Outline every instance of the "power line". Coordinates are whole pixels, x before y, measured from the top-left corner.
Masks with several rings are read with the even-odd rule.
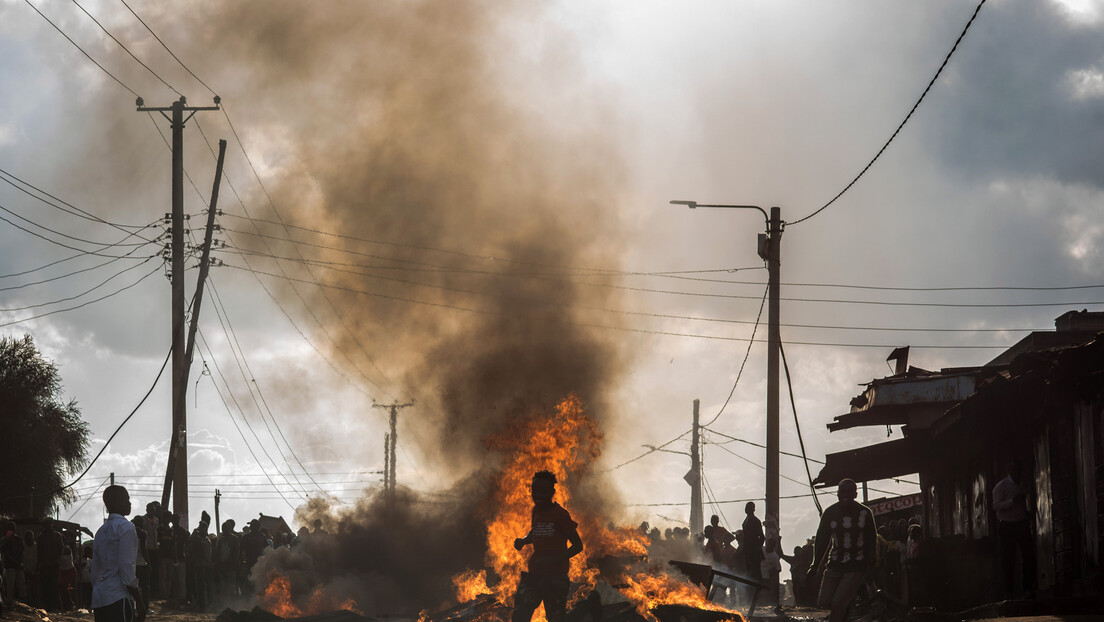
[[[649,446],[649,451],[643,453],[631,459],[603,471],[603,473],[614,471],[654,453],[658,452],[668,446],[682,439],[688,434],[690,434],[692,430],[687,430],[678,436],[663,444],[658,446]]]
[[[217,290],[214,285],[214,281],[209,279],[211,288],[217,309],[221,308],[220,323],[223,323],[224,331],[229,331],[227,337],[232,338],[233,342],[238,348],[234,358],[239,361],[239,369],[249,384],[251,397],[254,386],[261,401],[258,405],[263,404],[264,408],[288,450],[297,463],[313,484],[321,490],[322,486],[318,483],[304,465],[287,440],[273,412],[269,406],[259,385],[249,365],[225,307]],[[262,415],[262,419],[268,429],[270,436],[272,436],[272,432],[264,418],[264,412],[257,408]],[[279,450],[279,444],[273,436],[273,440]],[[245,377],[248,371],[248,378]]]
[[[114,41],[133,59],[137,62],[168,88],[178,95],[184,96],[167,82],[150,67],[136,56],[120,41],[111,33],[90,13],[76,0],[71,1],[86,15],[110,38]]]
[[[690,506],[689,502],[673,502],[671,503],[642,503],[628,504],[628,507],[669,507]],[[765,497],[761,497],[730,500],[716,501],[712,502],[717,505],[740,503],[745,503],[751,501],[763,501]],[[810,493],[789,495],[778,497],[781,499],[794,499],[812,496]]]
[[[80,241],[99,246],[99,250],[91,251],[63,243],[26,228],[0,215],[0,220],[26,233],[60,247],[79,252],[88,255],[104,257],[119,257],[116,255],[104,254],[98,251],[104,250],[118,246],[130,246],[133,244],[111,243],[100,243],[84,240]],[[23,220],[28,220],[12,212],[0,205],[0,210],[7,212]],[[39,227],[55,233],[57,233],[43,226],[32,223]],[[148,244],[152,242],[146,242],[142,244]]]
[[[95,303],[115,296],[134,287],[159,270],[161,266],[157,266],[151,271],[143,276],[133,283],[125,286],[113,292],[92,300],[70,307],[46,312],[36,315],[3,323],[0,323],[1,328],[41,318],[60,313],[76,310]]]
[[[0,179],[17,190],[43,203],[60,211],[88,220],[105,224],[125,232],[131,229],[138,230],[130,233],[133,235],[152,226],[151,224],[143,225],[130,225],[112,222],[74,205],[24,180],[0,167]],[[52,202],[27,189],[28,188],[53,200]]]
[[[475,313],[485,315],[506,315],[505,312],[490,311],[446,303],[439,303],[375,292],[371,292],[350,287],[326,283],[319,283],[249,268],[244,268],[228,263],[224,266],[236,269],[288,280],[313,283],[319,286],[397,302],[409,303]],[[741,337],[731,337],[662,331],[582,322],[579,326],[645,334],[695,338],[713,340],[747,342],[752,339]],[[798,341],[790,341],[792,345],[869,348],[884,349],[898,347],[895,345]],[[1006,349],[1008,345],[911,345],[915,349]],[[766,340],[755,340],[757,344]]]
[[[824,205],[808,215],[788,224],[792,226],[805,221],[817,215],[831,205],[845,193],[865,174],[888,147],[908,121],[924,99],[944,69],[974,21],[986,0],[981,0],[977,6],[973,14],[958,37],[951,49],[947,54],[939,68],[928,84],[921,95],[906,116],[887,141],[869,162],[850,183],[834,197]]]
[[[98,242],[75,236],[53,229],[23,216],[7,208],[0,206],[1,210],[27,223],[54,234],[68,239],[85,243],[97,246],[103,246],[105,243]],[[151,240],[145,240],[141,242],[116,242],[110,246],[143,246],[149,244]],[[133,237],[135,233],[131,232],[127,237]]]
[[[110,436],[103,446],[86,466],[86,468],[71,482],[45,495],[51,497],[56,494],[72,487],[84,477],[104,452],[110,443],[141,407],[152,393],[164,371],[171,356],[172,352],[171,347],[160,369],[149,389],[131,412],[123,420]],[[4,502],[37,496],[38,494],[33,494],[7,498],[3,500]]]
[[[303,305],[312,319],[320,328],[325,336],[368,383],[374,386],[388,396],[395,397],[381,385],[372,380],[338,343],[332,336],[314,312],[313,307],[304,300],[298,289],[292,284],[292,290]],[[384,381],[390,383],[391,381],[378,365],[361,342],[355,331],[350,328],[327,295],[322,289],[323,297],[341,323],[368,361]],[[254,277],[270,297],[277,305],[284,314],[293,324],[299,333],[311,346],[336,371],[337,367],[323,354],[313,344],[297,326],[283,307],[279,302],[260,281],[259,277],[254,273]],[[264,187],[236,132],[231,124],[231,128],[237,140],[239,147],[249,163],[263,192],[268,197],[267,191]],[[229,177],[224,171],[224,176],[243,211],[248,215],[248,211],[236,189],[230,181]],[[214,157],[214,151],[206,135],[197,121],[196,126],[212,154]],[[277,262],[277,266],[283,275],[288,276],[282,265]],[[274,204],[269,196],[269,201],[273,211],[279,215]],[[242,257],[248,268],[253,272],[252,266],[247,259]],[[265,248],[271,252],[267,241],[264,241]],[[312,280],[316,280],[313,274],[308,270]],[[228,123],[230,123],[229,118],[223,109]],[[228,230],[223,228],[224,232]]]
[[[795,297],[783,297],[779,300],[790,302],[842,304],[908,307],[959,308],[1012,308],[1058,306],[1101,305],[1104,301],[1072,301],[1052,303],[953,303],[834,299]],[[482,292],[436,284],[432,284],[369,273],[344,270],[329,267],[336,265],[353,265],[375,269],[410,269],[396,266],[370,266],[282,256],[245,250],[235,246],[241,256],[260,256],[278,260],[292,261],[324,267],[340,272],[345,272],[377,279],[437,289],[482,295]],[[625,286],[606,283],[583,282],[583,285],[628,291],[697,297],[736,300],[758,300],[758,296],[701,292],[694,292]],[[409,260],[401,260],[350,250],[311,244],[277,237],[264,235],[280,240],[356,255],[405,263],[426,267],[441,268],[435,265]],[[534,278],[557,281],[564,280],[546,276],[454,270],[448,271],[518,278]],[[224,227],[224,231],[254,235],[250,233]]]
[[[729,403],[733,395],[741,377],[750,353],[766,301],[769,291],[769,286],[764,291],[759,310],[753,328],[751,337],[748,341],[748,346],[743,360],[738,371],[737,376],[724,403],[715,417],[701,427],[707,427],[715,422],[721,415]]]
[[[629,271],[606,268],[564,267],[575,272],[561,272],[525,273],[467,269],[354,251],[341,247],[319,244],[268,234],[238,230],[230,227],[223,227],[229,231],[316,248],[423,267],[423,271],[529,278],[536,277],[577,277],[624,276],[662,277],[723,284],[764,286],[764,282],[696,278],[684,276],[690,274],[763,270],[762,266],[675,271]],[[784,282],[785,287],[811,287],[885,291],[916,292],[996,291],[1066,291],[1104,288],[1104,284],[1059,286],[959,286],[913,287],[830,283]],[[547,267],[557,267],[434,247],[405,244],[341,234],[292,224],[283,224],[285,228],[348,240],[415,250],[425,250],[496,263],[514,263]],[[392,270],[419,270],[406,266],[385,266],[323,261],[255,253],[254,254],[291,261],[303,261],[318,265],[339,265]],[[279,226],[279,222],[225,212],[223,216]],[[665,290],[640,290],[661,293],[685,293]]]
[[[19,307],[0,308],[0,313],[29,310],[71,301],[90,293],[102,287],[115,278],[144,265],[157,256],[147,258],[140,263],[128,267],[108,277],[99,283],[78,294],[52,301],[27,305]]]
[[[28,0],[23,0],[29,6],[45,20],[88,59],[110,77],[117,83],[136,97],[140,97],[137,93],[99,63],[52,21],[46,16],[33,4]]]
[[[268,476],[264,473],[222,473],[190,474],[188,478],[227,478],[250,477],[260,478]],[[376,470],[364,470],[360,471],[324,472],[314,473],[318,476],[355,475],[381,475],[385,472]],[[141,474],[121,474],[117,473],[117,478],[134,479],[153,479],[159,481],[163,480],[163,477],[159,475]]]
[[[183,68],[194,78],[208,90],[213,95],[217,96],[217,93],[212,89],[183,63],[154,31],[150,27],[133,9],[125,0],[120,0],[128,10],[147,30],[170,55]]]
[[[766,467],[722,445],[713,445],[743,461],[762,470],[766,470]],[[786,480],[805,487],[805,483],[794,478],[779,474],[779,477]]]
[[[796,410],[796,406],[790,373],[781,340],[779,340],[778,345],[785,372],[791,405],[803,463],[807,476],[810,491],[814,493],[813,499],[818,511],[819,515],[823,516],[823,508],[820,503],[813,485],[813,480],[805,447],[798,417]]]
[[[702,426],[707,432],[729,439],[728,441],[720,443],[714,442],[710,442],[709,444],[721,446],[733,442],[738,442],[764,449],[767,447],[763,444],[733,436]],[[784,451],[780,451],[781,454],[797,458],[804,458],[801,454]],[[816,462],[820,464],[824,464],[824,462],[809,457],[808,461]]]
[[[290,508],[295,509],[293,505],[288,500],[267,471],[261,466],[261,462],[252,448],[234,417],[230,408],[218,385],[212,377],[212,383],[220,400],[223,404],[228,416],[241,437],[247,449],[254,460],[264,473],[269,483]],[[250,430],[262,451],[273,465],[281,476],[278,466],[267,453],[249,423],[236,399],[230,386],[213,357],[213,353],[200,328],[198,332],[201,344],[208,350],[208,355],[227,390],[238,409],[243,421]],[[206,359],[203,355],[202,350],[197,350],[200,354],[201,360],[206,366]],[[292,487],[292,492],[298,492],[305,499],[304,495]],[[290,482],[285,477],[285,481],[290,486]]]
[[[367,272],[338,269],[330,266],[338,265],[377,269],[381,266],[366,266],[362,264],[293,258],[239,249],[233,254],[265,257],[273,259],[291,261],[324,267],[338,272],[422,287],[475,295],[491,295],[480,291],[383,276]],[[783,327],[825,330],[842,330],[888,332],[982,333],[1029,332],[1035,330],[1046,330],[1035,328],[933,328],[846,326],[782,323]],[[524,302],[549,306],[655,318],[731,324],[758,324],[758,321],[669,314],[578,305],[570,305],[557,301],[537,301],[526,298]],[[499,276],[519,276],[500,273],[481,272],[485,274]],[[399,267],[382,267],[386,269],[410,269]]]
[[[110,476],[100,481],[90,493],[85,493],[87,497],[76,510],[72,512],[66,520],[71,521],[87,504],[91,499],[95,498],[97,492],[110,480]],[[84,495],[78,495],[79,497]]]
[[[38,281],[0,288],[0,292],[16,290],[45,284],[87,272],[98,269],[120,260],[126,258],[132,253],[136,252],[139,249],[134,249],[128,255],[111,259],[95,266],[87,267],[64,274],[49,278],[43,279]]]

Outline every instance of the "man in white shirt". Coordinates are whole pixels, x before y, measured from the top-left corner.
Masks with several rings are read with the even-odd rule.
[[[1001,562],[1003,571],[1006,596],[1011,598],[1014,594],[1016,554],[1018,548],[1022,560],[1022,586],[1026,597],[1030,598],[1034,595],[1035,579],[1035,551],[1027,506],[1027,489],[1022,484],[1022,465],[1017,459],[1010,464],[1009,474],[994,487],[992,495],[992,504],[998,520],[998,536]]]
[[[122,486],[113,485],[104,490],[102,499],[110,516],[96,533],[93,545],[93,556],[91,564],[92,595],[90,604],[95,616],[95,622],[131,622],[144,619],[146,606],[142,601],[136,574],[137,536],[134,525],[124,517],[132,511],[128,491]]]

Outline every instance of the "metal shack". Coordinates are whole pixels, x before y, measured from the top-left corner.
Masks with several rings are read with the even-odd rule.
[[[1037,582],[1040,596],[1100,595],[1104,590],[1101,551],[1104,541],[1104,333],[1104,313],[1070,312],[1056,319],[1056,332],[1034,332],[983,367],[928,371],[898,366],[898,374],[870,382],[865,392],[852,401],[852,411],[827,425],[831,431],[859,425],[903,425],[904,438],[827,456],[826,463],[815,482],[830,487],[846,476],[862,482],[912,475],[918,476],[923,502],[926,566],[939,571],[929,573],[929,603],[945,609],[959,609],[1000,599],[1002,590],[996,541],[996,519],[989,500],[994,486],[1006,475],[1008,463],[1015,457],[1026,466],[1036,538]]]

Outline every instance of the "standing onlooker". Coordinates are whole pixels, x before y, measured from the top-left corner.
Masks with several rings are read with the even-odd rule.
[[[82,550],[81,560],[78,571],[79,581],[79,608],[90,609],[91,595],[92,590],[91,575],[92,546],[85,546]]]
[[[1016,554],[1018,549],[1021,558],[1022,570],[1022,587],[1025,597],[1030,598],[1034,596],[1035,582],[1035,549],[1032,536],[1027,505],[1027,488],[1022,485],[1022,462],[1014,459],[1010,465],[1008,475],[995,486],[992,496],[994,509],[999,522],[998,533],[1000,556],[1003,572],[1005,595],[1009,598],[1014,597]]]
[[[159,581],[155,591],[164,599],[174,599],[173,589],[175,573],[175,568],[177,561],[174,529],[171,524],[171,514],[163,509],[156,535],[158,542],[159,557],[158,568]]]
[[[791,557],[780,552],[780,558],[790,564],[791,582],[795,606],[807,606],[810,602],[806,595],[808,591],[807,584],[809,577],[809,566],[811,562],[812,553],[811,546],[795,546]]]
[[[62,536],[54,527],[54,521],[50,517],[43,520],[43,528],[38,540],[38,567],[43,607],[48,611],[57,611],[59,604],[59,561],[64,549],[64,544]]]
[[[927,580],[923,550],[923,535],[921,526],[917,524],[910,524],[908,530],[908,539],[906,543],[905,573],[906,577],[906,602],[911,606],[919,606],[927,604]]]
[[[26,601],[26,587],[24,569],[24,560],[25,544],[22,538],[17,535],[15,522],[7,521],[3,525],[4,534],[2,544],[0,544],[0,553],[3,557],[4,601],[9,605],[17,599]]]
[[[27,589],[27,604],[36,608],[41,606],[40,589],[40,583],[38,569],[38,549],[34,532],[28,528],[24,533],[24,567],[25,581]]]
[[[146,556],[148,549],[145,543],[149,537],[149,533],[145,530],[148,524],[144,516],[139,515],[134,517],[131,521],[135,528],[137,545],[137,553],[135,561],[136,571],[143,602],[149,603],[150,593],[151,572],[149,562]]]
[[[813,574],[825,551],[829,550],[829,560],[825,568],[818,599],[818,606],[831,609],[830,622],[841,622],[845,619],[847,610],[876,560],[876,527],[873,515],[867,507],[857,502],[857,486],[853,480],[845,479],[839,482],[837,493],[839,501],[824,510],[816,536],[814,558],[809,574]]]
[[[144,544],[145,548],[144,552],[150,575],[148,582],[147,594],[157,593],[160,597],[165,598],[159,590],[160,578],[160,554],[158,533],[162,511],[160,501],[151,501],[146,505],[145,524],[144,528],[147,533]],[[150,602],[147,597],[147,603]]]
[[[68,611],[74,608],[75,604],[75,590],[77,582],[77,571],[70,546],[65,546],[59,560],[59,593],[61,600],[62,611]]]
[[[129,622],[145,619],[146,603],[134,603],[142,599],[134,566],[138,551],[137,535],[133,524],[124,518],[132,511],[128,491],[123,486],[111,485],[103,492],[103,500],[110,517],[99,529],[94,539],[91,575],[93,584],[91,604],[95,617],[95,622]]]
[[[216,582],[219,599],[225,602],[231,601],[238,596],[238,575],[241,564],[240,541],[239,536],[234,532],[235,520],[229,519],[224,522],[216,544],[215,564]]]
[[[249,524],[249,532],[242,537],[241,544],[241,551],[243,559],[243,573],[245,580],[245,589],[251,592],[254,588],[249,579],[251,571],[256,562],[269,546],[267,540],[261,531],[258,520],[254,518]]]
[[[209,515],[204,511],[198,525],[189,538],[187,551],[186,562],[188,576],[191,577],[190,590],[193,605],[197,607],[199,611],[206,611],[210,603],[210,582],[212,551],[210,540],[208,539]]]
[[[748,502],[745,506],[746,517],[742,525],[745,561],[747,574],[754,581],[761,582],[761,564],[763,560],[763,548],[765,537],[762,523],[754,514],[756,507],[754,502]]]

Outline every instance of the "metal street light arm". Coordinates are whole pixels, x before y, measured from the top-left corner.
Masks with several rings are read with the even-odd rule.
[[[702,208],[717,208],[740,209],[754,209],[759,211],[763,216],[769,230],[770,217],[764,209],[758,206],[750,205],[709,204],[701,204],[695,201],[685,200],[671,200],[669,203],[673,205],[684,205],[691,209]]]

